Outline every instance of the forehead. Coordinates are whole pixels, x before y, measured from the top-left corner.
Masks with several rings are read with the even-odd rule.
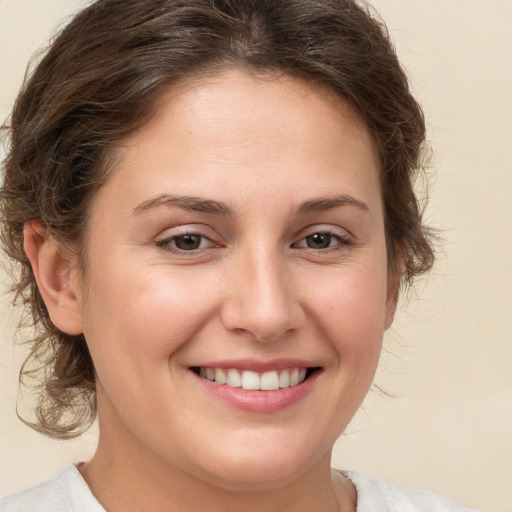
[[[127,179],[133,184],[137,183],[137,192],[155,193],[170,188],[194,186],[197,195],[225,194],[229,191],[250,194],[264,187],[286,188],[307,194],[314,184],[320,195],[327,195],[334,183],[326,179],[328,175],[342,187],[363,187],[378,178],[378,165],[375,148],[370,134],[360,116],[344,101],[327,88],[288,77],[253,76],[241,71],[231,70],[217,75],[175,84],[163,93],[155,104],[153,114],[147,123],[122,142],[113,179],[119,187]],[[320,190],[322,181],[326,181],[324,190]]]
[[[166,123],[173,122],[185,136],[190,125],[199,130],[201,123],[208,131],[208,141],[215,135],[227,141],[225,129],[232,127],[240,137],[257,137],[258,133],[269,138],[283,134],[291,134],[291,128],[297,137],[312,135],[301,131],[301,127],[309,128],[308,123],[315,123],[319,131],[330,131],[333,138],[343,134],[345,139],[356,138],[364,139],[364,143],[373,147],[370,133],[361,115],[356,112],[345,99],[321,82],[313,82],[277,72],[258,73],[229,68],[222,71],[200,76],[195,75],[174,83],[160,91],[150,110],[149,120],[126,141],[134,145],[142,138],[153,135]],[[250,120],[245,129],[240,132],[241,124]],[[168,115],[172,110],[172,118]],[[291,124],[295,120],[300,122]]]

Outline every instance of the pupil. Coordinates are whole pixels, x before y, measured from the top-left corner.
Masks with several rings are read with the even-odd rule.
[[[183,250],[194,250],[198,248],[200,244],[200,236],[192,234],[186,234],[178,237],[175,240],[176,247]]]
[[[307,238],[308,247],[317,249],[321,249],[329,247],[331,240],[331,235],[324,233],[315,233]]]

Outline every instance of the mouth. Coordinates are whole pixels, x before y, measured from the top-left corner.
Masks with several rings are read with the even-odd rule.
[[[275,391],[281,389],[290,388],[298,386],[308,379],[314,374],[321,370],[319,367],[294,367],[261,372],[251,370],[232,368],[198,367],[189,368],[198,376],[213,383],[226,386],[232,388],[239,388],[251,391]]]

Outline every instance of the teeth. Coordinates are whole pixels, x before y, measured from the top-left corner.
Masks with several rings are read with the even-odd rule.
[[[261,385],[260,390],[274,390],[279,389],[279,377],[277,371],[271,371],[265,372],[261,375]]]
[[[220,384],[226,384],[227,382],[227,377],[226,372],[222,369],[218,368],[216,369],[215,370],[215,381]]]
[[[242,388],[248,390],[260,390],[260,377],[258,373],[251,371],[243,371],[241,380],[242,382]]]
[[[298,368],[294,368],[290,374],[290,386],[296,386],[299,382],[299,370]]]
[[[279,376],[279,387],[281,388],[285,388],[290,386],[290,372],[288,371],[282,371]]]
[[[242,380],[239,372],[235,369],[229,369],[227,373],[227,377],[226,384],[231,387],[241,387],[242,385]]]
[[[200,377],[221,384],[236,388],[240,387],[246,390],[263,390],[268,391],[295,386],[304,381],[306,376],[307,368],[293,368],[276,371],[269,371],[261,373],[247,370],[213,368],[205,368],[201,367],[199,371]]]

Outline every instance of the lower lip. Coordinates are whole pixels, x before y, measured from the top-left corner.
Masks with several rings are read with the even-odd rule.
[[[239,409],[256,413],[275,413],[291,406],[298,402],[308,394],[321,371],[317,370],[307,379],[298,385],[291,387],[268,391],[256,390],[246,390],[242,388],[236,388],[223,384],[219,384],[200,377],[190,370],[190,372],[208,392],[225,402]]]

